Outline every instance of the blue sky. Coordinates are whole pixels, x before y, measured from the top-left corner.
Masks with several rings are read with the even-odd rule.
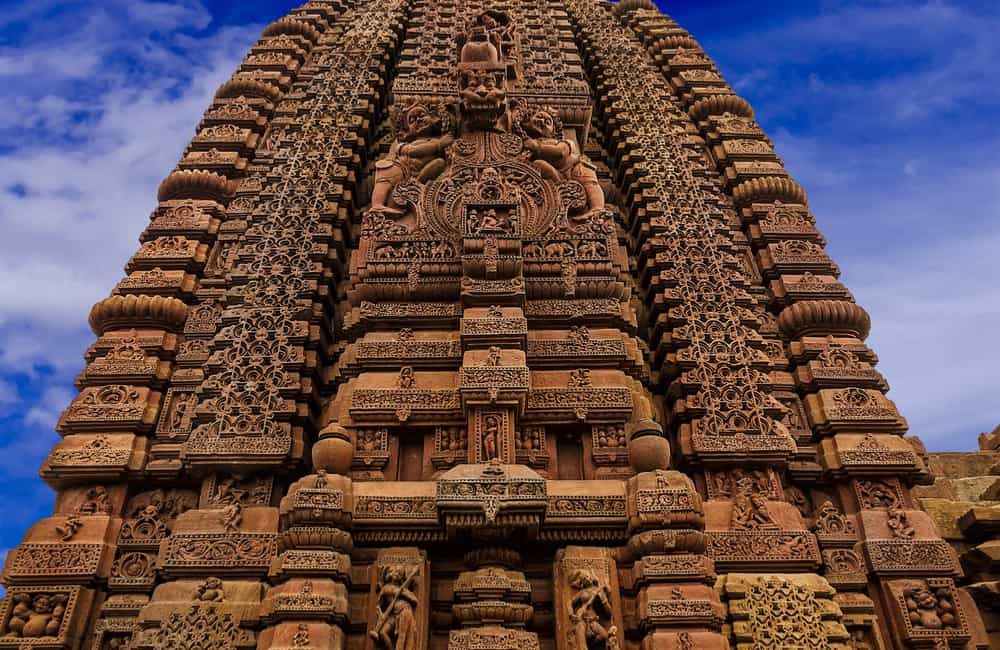
[[[749,100],[791,172],[808,190],[813,208],[846,284],[874,318],[871,343],[893,388],[891,393],[912,427],[932,449],[973,449],[977,434],[1000,424],[1000,391],[995,380],[1000,357],[994,337],[1000,330],[1000,291],[995,261],[1000,254],[1000,135],[999,4],[993,0],[798,0],[794,2],[675,0],[662,7],[699,39],[737,90]],[[217,85],[226,79],[265,24],[298,3],[272,1],[234,2],[126,0],[0,0],[0,301],[0,494],[6,497],[0,551],[18,543],[27,525],[51,511],[52,492],[37,479],[37,469],[55,439],[53,424],[74,394],[72,380],[82,367],[82,353],[93,337],[85,323],[90,307],[115,285],[155,202],[155,188],[176,162]]]

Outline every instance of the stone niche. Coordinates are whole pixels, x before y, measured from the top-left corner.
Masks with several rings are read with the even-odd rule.
[[[566,650],[587,650],[591,648],[619,648],[624,638],[624,626],[622,622],[621,590],[619,585],[617,566],[610,549],[570,546],[557,552],[554,568],[556,639]]]

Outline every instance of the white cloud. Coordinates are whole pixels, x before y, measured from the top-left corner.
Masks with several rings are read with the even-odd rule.
[[[42,92],[33,93],[30,86],[14,93],[14,104],[22,118],[0,130],[27,129],[29,137],[15,141],[14,150],[0,156],[0,174],[7,192],[0,188],[0,225],[5,235],[0,241],[0,371],[30,373],[34,364],[75,369],[90,336],[84,323],[91,304],[106,296],[123,274],[123,265],[137,247],[137,237],[155,204],[155,188],[175,164],[218,85],[226,79],[260,31],[260,26],[222,29],[208,38],[196,38],[189,33],[204,27],[209,15],[198,1],[173,4],[145,2],[98,9],[62,40],[60,49],[42,39],[20,48],[26,62],[71,58],[78,48],[100,56],[100,65],[91,66],[84,96],[66,79],[80,71],[31,63],[19,72],[22,77],[46,69],[48,83]],[[127,43],[124,60],[117,59],[121,43]],[[177,49],[171,42],[184,36],[185,47]],[[146,38],[154,33],[165,35],[167,40]],[[137,56],[140,61],[129,63],[126,58]]]
[[[74,397],[75,393],[63,386],[52,386],[44,391],[42,395],[28,411],[24,418],[24,424],[29,427],[35,427],[53,430],[62,412]]]
[[[0,306],[0,413],[6,416],[0,436],[0,478],[7,487],[5,495],[20,507],[8,510],[1,541],[6,545],[16,544],[21,531],[51,508],[52,492],[37,478],[37,468],[58,438],[53,427],[76,393],[71,381],[82,365],[82,354],[94,337],[85,323],[91,304],[105,297],[123,275],[123,265],[138,247],[137,238],[155,205],[157,185],[175,164],[218,85],[232,72],[263,26],[226,27],[202,34],[211,16],[198,0],[167,2],[116,0],[94,3],[71,0],[37,0],[0,15],[0,27],[16,23],[25,32],[20,42],[0,37],[0,80],[7,94],[0,104]]]
[[[0,415],[4,414],[12,406],[17,405],[20,401],[19,392],[14,382],[3,379],[0,379]]]
[[[1000,76],[994,62],[1000,58],[1000,5],[946,0],[812,1],[754,22],[713,21],[694,8],[692,16],[710,30],[697,36],[750,103],[792,175],[805,187],[832,258],[842,267],[842,280],[872,316],[874,330],[868,342],[880,357],[879,367],[893,387],[890,394],[910,423],[911,431],[935,449],[974,449],[977,434],[1000,423],[1000,392],[994,378],[1000,352],[992,339],[1000,327],[1000,298],[995,261],[1000,255],[1000,170],[996,156],[1000,143],[995,127],[1000,108]]]

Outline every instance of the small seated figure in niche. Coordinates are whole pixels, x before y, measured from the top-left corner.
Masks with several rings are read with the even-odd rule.
[[[433,105],[417,102],[400,108],[395,120],[397,138],[386,157],[376,162],[375,185],[372,196],[370,211],[387,215],[402,215],[404,210],[392,205],[392,192],[403,181],[410,179],[425,183],[437,178],[447,166],[447,152],[455,138],[450,134],[452,121],[444,105]]]
[[[530,109],[522,104],[518,109],[520,131],[525,135],[524,148],[531,153],[532,164],[544,178],[553,182],[577,181],[585,190],[587,206],[581,219],[605,207],[605,198],[596,173],[596,167],[580,153],[577,143],[570,139],[562,139],[562,124],[556,112],[545,108]]]
[[[204,602],[223,602],[224,598],[224,594],[223,583],[221,579],[214,577],[209,577],[196,589],[196,600]]]
[[[588,327],[582,325],[580,326],[571,326],[569,337],[570,341],[577,345],[586,345],[590,340],[590,331]]]
[[[114,636],[107,640],[106,647],[107,650],[128,650],[131,640],[131,636]]]
[[[401,368],[398,379],[398,384],[399,388],[407,389],[415,387],[415,377],[413,367],[406,366]]]
[[[905,512],[901,510],[890,510],[887,519],[887,525],[894,538],[909,539],[914,537],[916,533],[915,529],[909,524],[908,518]]]
[[[378,617],[374,626],[368,631],[368,635],[380,650],[414,650],[418,647],[417,630],[417,622],[413,611],[418,605],[418,599],[410,588],[417,572],[415,568],[408,576],[403,565],[391,565],[384,568],[378,584],[378,596],[376,610]]]
[[[755,482],[750,477],[744,477],[737,482],[737,489],[733,499],[733,506],[731,524],[732,528],[738,530],[746,530],[758,528],[777,528],[778,526],[767,506],[766,496],[757,492]]]
[[[949,627],[955,627],[957,621],[955,613],[955,606],[950,595],[947,590],[939,589],[937,595],[926,586],[920,586],[908,589],[904,592],[904,596],[910,622],[915,627],[927,629],[941,629]]]
[[[467,63],[478,61],[495,62],[503,58],[505,54],[504,44],[512,41],[516,25],[507,14],[496,11],[487,11],[477,15],[471,20],[466,23],[464,33],[458,34],[459,43],[462,47],[461,60]],[[465,43],[469,43],[469,48],[465,47]]]
[[[495,210],[489,209],[479,213],[475,211],[472,212],[473,215],[478,217],[477,231],[494,231],[499,230],[499,221]]]
[[[214,500],[218,503],[223,504],[242,503],[248,494],[247,490],[242,488],[234,477],[227,477],[218,484]]]
[[[474,210],[470,211],[470,217],[477,233],[484,233],[488,232],[493,233],[505,233],[510,232],[511,228],[510,219],[504,214],[498,214],[496,210],[492,209],[488,209],[481,212]]]
[[[68,599],[66,595],[42,593],[31,595],[22,593],[11,597],[16,604],[12,607],[10,617],[6,627],[4,637],[25,638],[53,637],[58,636]]]
[[[431,247],[431,259],[442,259],[449,258],[454,256],[454,249],[447,241],[438,241]]]
[[[84,515],[109,514],[113,511],[109,499],[109,495],[107,489],[102,486],[96,486],[89,489],[86,494],[84,503],[78,509],[78,513]]]
[[[569,605],[569,615],[572,626],[569,632],[570,646],[573,650],[620,650],[617,627],[613,623],[613,611],[610,588],[602,583],[594,571],[587,569],[578,569],[570,576],[569,584],[576,591]]]
[[[866,633],[864,629],[855,629],[850,631],[850,641],[852,650],[873,650],[871,644],[868,643]]]

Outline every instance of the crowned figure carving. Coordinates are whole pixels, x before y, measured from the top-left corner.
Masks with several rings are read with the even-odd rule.
[[[471,19],[458,39],[457,96],[451,100],[404,96],[392,111],[395,139],[386,157],[376,163],[375,185],[365,223],[366,231],[377,237],[423,236],[455,240],[465,233],[521,237],[525,239],[585,236],[605,239],[611,231],[612,219],[594,166],[583,154],[575,136],[566,135],[558,110],[550,106],[534,105],[522,98],[511,100],[508,94],[508,78],[513,67],[504,55],[515,46],[515,25],[503,12],[487,11]],[[607,244],[588,243],[587,251],[609,251]]]

